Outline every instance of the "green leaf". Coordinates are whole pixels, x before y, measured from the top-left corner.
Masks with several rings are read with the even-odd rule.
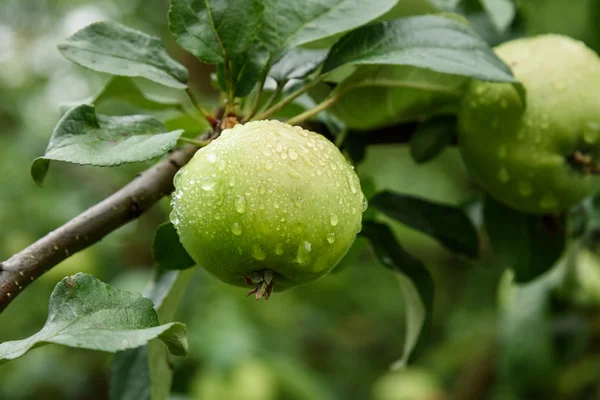
[[[142,109],[147,110],[163,110],[176,107],[179,103],[176,99],[165,97],[153,96],[143,92],[133,79],[128,77],[123,77],[117,76],[109,80],[104,88],[89,101],[85,103],[97,105],[100,103],[116,100],[123,101]]]
[[[280,84],[288,81],[291,79],[303,79],[308,75],[315,71],[324,60],[327,54],[327,50],[311,49],[297,48],[289,50],[277,63],[275,63],[271,68],[268,75]]]
[[[186,68],[170,57],[159,39],[110,21],[102,21],[93,23],[83,28],[67,38],[58,47],[59,51],[68,59],[78,64],[95,71],[121,76],[142,77],[163,85],[179,89],[187,88],[188,73]]]
[[[342,148],[350,159],[352,160],[353,165],[358,165],[364,160],[369,142],[367,134],[360,132],[351,132],[344,141]]]
[[[115,102],[119,108],[115,107],[119,114],[117,115],[128,115],[131,108],[127,107],[123,110],[123,103],[132,106],[138,110],[148,110],[157,111],[177,108],[181,101],[173,98],[151,95],[142,91],[133,78],[120,76],[114,76],[108,80],[103,88],[95,95],[80,101],[61,104],[60,109],[63,114],[67,112],[74,107],[83,104],[93,104],[97,109],[106,108],[111,108]]]
[[[347,64],[410,65],[439,72],[464,76],[488,81],[507,82],[516,82],[509,69],[495,54],[488,44],[469,27],[453,18],[431,15],[411,17],[369,25],[351,32],[338,41],[331,49],[322,69],[322,73],[327,73]]]
[[[185,269],[193,266],[196,264],[184,248],[180,241],[176,230],[172,223],[167,222],[160,225],[156,230],[152,246],[152,254],[154,259],[160,267],[166,270],[174,270]]]
[[[461,209],[447,205],[428,201],[414,196],[399,194],[388,191],[383,191],[374,196],[369,202],[370,206],[382,212],[388,216],[408,226],[431,236],[453,251],[472,257],[477,257],[479,252],[479,246],[477,232],[471,221]]]
[[[502,289],[505,298],[500,308],[499,340],[501,349],[499,363],[503,378],[509,380],[511,389],[518,391],[535,387],[548,387],[554,375],[552,371],[555,357],[550,328],[550,298],[552,287],[548,279],[541,279],[522,286],[512,284],[510,274],[503,276]]]
[[[96,114],[94,106],[89,105],[80,105],[67,112],[59,121],[53,132],[44,156],[35,159],[31,167],[31,174],[34,180],[38,185],[42,184],[48,170],[50,160],[69,162],[81,165],[110,166],[116,166],[124,163],[144,161],[160,156],[176,145],[178,138],[182,135],[182,130],[167,132],[165,127],[155,118],[142,115],[115,117],[100,115]]]
[[[169,11],[169,27],[178,44],[205,63],[214,64],[223,63],[227,58],[231,58],[244,52],[254,41],[262,22],[264,5],[262,1],[258,0],[171,0],[171,5]]]
[[[573,242],[572,246],[564,252],[563,256],[549,271],[533,281],[522,284],[514,283],[514,271],[506,270],[499,286],[499,309],[500,313],[499,334],[499,368],[501,383],[512,389],[517,398],[529,398],[532,393],[536,393],[535,398],[551,398],[555,392],[553,382],[557,360],[551,324],[551,304],[553,292],[561,287],[569,272],[573,270],[580,244]]]
[[[399,274],[399,280],[402,292],[406,305],[406,316],[407,324],[403,354],[401,358],[393,364],[392,368],[402,368],[408,361],[417,357],[421,354],[428,339],[432,323],[433,307],[434,284],[430,274],[420,261],[405,251],[397,242],[391,230],[387,225],[372,221],[364,221],[361,234],[369,239],[374,250],[381,263]]]
[[[515,273],[515,281],[520,282],[529,281],[544,273],[552,267],[565,249],[566,239],[564,217],[544,216],[523,213],[508,207],[500,203],[488,196],[485,201],[484,208],[484,220],[485,228],[498,263],[504,267],[513,269]]]
[[[0,344],[0,363],[20,357],[33,348],[52,343],[73,347],[110,352],[116,352],[141,346],[153,339],[158,338],[166,344],[170,352],[175,355],[185,355],[187,351],[187,340],[185,334],[185,325],[178,323],[160,325],[151,301],[137,294],[115,289],[88,274],[79,273],[65,278],[57,284],[50,298],[48,318],[43,328],[27,339],[11,341]]]
[[[259,80],[269,61],[269,54],[262,46],[253,46],[244,53],[235,57],[229,62],[233,81],[233,88],[234,96],[239,97],[243,97],[247,96]],[[217,76],[220,87],[222,91],[227,91],[227,84],[224,64],[217,65]]]
[[[159,341],[153,340],[146,345],[138,348],[117,353],[112,364],[111,371],[110,400],[167,400],[171,388],[173,371],[163,344]],[[160,322],[172,321],[181,298],[195,270],[190,270],[184,271],[170,271],[157,274],[153,280],[152,285],[145,296],[154,301]]]
[[[505,31],[510,25],[514,19],[516,14],[516,8],[514,3],[510,0],[480,0],[482,5],[498,32],[501,33]]]
[[[208,123],[207,120],[200,116],[197,116],[193,111],[189,113],[182,113],[181,111],[173,110],[168,111],[153,113],[155,117],[161,120],[167,131],[171,131],[179,129],[183,129],[185,131],[182,136],[193,138],[208,130],[212,129]]]
[[[410,153],[412,158],[418,163],[424,163],[434,158],[451,143],[456,130],[456,118],[452,116],[442,116],[427,120],[419,125],[413,134],[410,141]]]
[[[343,32],[348,31],[365,24],[384,14],[396,4],[398,0],[380,0],[368,3],[363,0],[321,0],[317,2],[308,2],[292,0],[265,0],[264,23],[259,35],[260,41],[265,44],[272,53],[277,53],[285,49],[294,47]]]
[[[441,10],[436,5],[434,0],[403,0],[398,2],[395,6],[385,14],[378,18],[376,21],[383,21],[392,20],[405,17],[419,15],[439,13]]]
[[[151,400],[151,395],[150,374],[148,363],[148,346],[143,346],[138,348],[117,353],[112,362],[111,369],[110,394],[110,400]]]
[[[331,95],[340,97],[330,110],[351,129],[368,130],[388,126],[393,126],[400,123],[424,119],[437,114],[453,112],[457,110],[461,101],[464,89],[469,79],[461,76],[446,74],[412,66],[372,65],[365,65],[360,67],[340,84]]]

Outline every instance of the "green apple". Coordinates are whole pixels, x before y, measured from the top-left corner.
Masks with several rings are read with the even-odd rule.
[[[559,35],[544,35],[507,42],[496,48],[496,53],[512,70],[515,76],[527,90],[526,107],[511,84],[473,81],[468,89],[459,113],[459,145],[464,161],[491,196],[511,207],[527,212],[536,213],[560,212],[572,206],[600,189],[599,169],[596,163],[600,155],[600,60],[597,54],[578,41]]]
[[[321,135],[277,121],[254,121],[223,131],[219,138],[197,152],[193,159],[175,176],[171,220],[178,232],[182,244],[196,263],[224,282],[237,286],[256,285],[257,298],[264,294],[268,297],[272,289],[282,290],[317,279],[331,270],[348,251],[360,229],[364,202],[359,180],[352,167],[335,146]]]

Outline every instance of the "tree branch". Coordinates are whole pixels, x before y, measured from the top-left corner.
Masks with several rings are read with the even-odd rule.
[[[4,310],[28,285],[44,273],[65,259],[99,241],[105,236],[128,222],[135,219],[148,210],[164,196],[173,191],[173,179],[176,172],[191,159],[198,147],[188,145],[170,152],[167,158],[140,174],[128,184],[112,195],[50,233],[4,262],[0,263],[0,312]]]

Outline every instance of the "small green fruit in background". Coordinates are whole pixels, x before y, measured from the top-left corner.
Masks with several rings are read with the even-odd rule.
[[[182,244],[196,263],[224,282],[237,286],[256,285],[254,292],[259,299],[264,293],[267,298],[272,289],[282,290],[314,280],[330,271],[348,251],[360,229],[364,202],[359,180],[352,167],[335,146],[321,135],[277,121],[256,121],[225,130],[220,137],[204,148],[200,149],[189,163],[175,176],[171,220],[178,232]]]
[[[515,76],[527,90],[525,109],[515,88],[509,84],[472,81],[459,112],[459,147],[467,165],[491,196],[511,207],[530,213],[547,213],[565,210],[600,189],[599,167],[596,163],[600,157],[600,60],[597,54],[578,41],[559,35],[544,35],[508,42],[496,48],[496,53],[512,70]]]

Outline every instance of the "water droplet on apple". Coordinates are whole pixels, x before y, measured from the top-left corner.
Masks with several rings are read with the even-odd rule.
[[[502,159],[505,158],[508,152],[508,148],[507,145],[501,145],[498,150],[498,157]]]
[[[584,125],[583,130],[583,137],[586,142],[590,144],[593,144],[597,142],[600,136],[600,123],[593,121],[589,121]]]
[[[522,196],[527,197],[531,195],[533,191],[531,183],[528,181],[520,181],[519,184],[519,192]]]
[[[275,248],[275,254],[278,255],[282,255],[284,251],[283,252],[283,248],[282,244],[278,243]]]
[[[510,181],[511,178],[509,173],[506,167],[501,167],[498,174],[498,178],[502,183],[506,183]]]
[[[338,222],[339,224],[339,219],[336,213],[330,215],[330,222],[331,226],[337,226]]]
[[[204,178],[201,184],[201,188],[206,191],[211,191],[215,186],[217,182],[215,179],[211,178]]]
[[[329,244],[333,244],[334,243],[336,239],[335,237],[335,233],[331,232],[327,234],[327,241]]]
[[[550,209],[555,208],[558,204],[558,200],[554,195],[547,193],[540,200],[539,204],[541,208],[546,209]]]
[[[298,263],[302,264],[306,264],[310,262],[311,254],[311,243],[306,241],[302,242],[298,247],[296,258]]]
[[[233,223],[230,229],[233,234],[237,236],[240,236],[242,233],[242,229],[239,223],[235,222],[236,223]]]
[[[235,208],[237,212],[241,214],[245,213],[246,209],[246,201],[244,197],[240,195],[239,197],[238,195],[235,201]]]
[[[252,249],[252,256],[257,260],[261,261],[265,259],[266,258],[266,254],[261,248],[259,245],[254,245]]]

